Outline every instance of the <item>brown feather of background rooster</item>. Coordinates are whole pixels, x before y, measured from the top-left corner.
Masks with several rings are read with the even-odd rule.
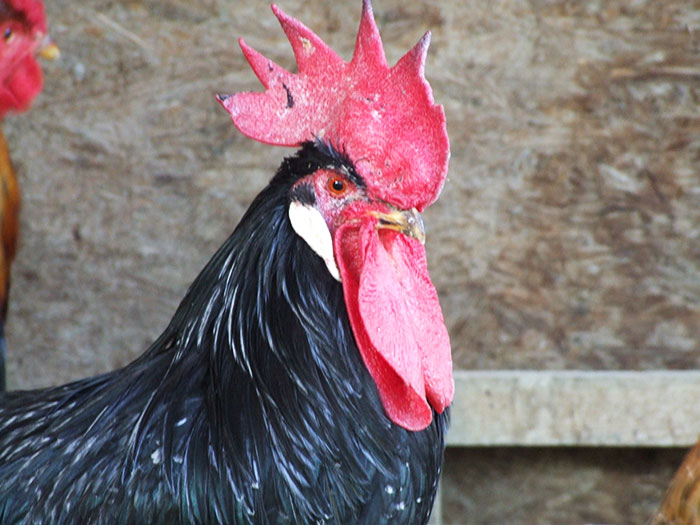
[[[651,521],[651,525],[695,525],[700,524],[700,442],[698,442],[688,453],[677,471],[659,508]]]
[[[58,49],[46,35],[46,24],[43,3],[37,0],[9,0],[0,2],[0,118],[10,111],[20,112],[28,109],[35,96],[40,92],[43,84],[42,72],[35,57],[54,58],[58,55]],[[0,392],[5,391],[5,346],[4,327],[7,313],[10,282],[10,266],[16,253],[19,225],[20,195],[19,186],[4,135],[0,129],[0,243],[2,248],[0,252]]]

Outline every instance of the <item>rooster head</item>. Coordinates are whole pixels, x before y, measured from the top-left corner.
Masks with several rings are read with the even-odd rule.
[[[36,95],[41,91],[43,80],[41,69],[36,59],[37,55],[47,58],[55,58],[58,54],[58,48],[52,43],[47,34],[46,21],[43,4],[40,0],[0,0],[0,117],[4,116],[9,110],[22,111],[27,109]]]
[[[434,103],[431,89],[424,76],[424,64],[430,38],[429,32],[392,67],[388,66],[369,0],[365,0],[354,54],[350,62],[345,62],[308,28],[273,5],[272,9],[291,43],[298,65],[298,73],[293,75],[239,40],[243,53],[267,91],[218,97],[240,131],[253,139],[274,145],[296,146],[312,141],[331,152],[333,163],[299,179],[290,192],[289,216],[293,228],[324,261],[331,275],[341,282],[350,323],[362,358],[377,387],[387,416],[395,423],[409,430],[422,430],[432,422],[432,408],[440,414],[451,402],[454,390],[450,343],[436,292],[428,273],[424,242],[424,231],[420,212],[437,199],[445,181],[450,153],[443,108]]]

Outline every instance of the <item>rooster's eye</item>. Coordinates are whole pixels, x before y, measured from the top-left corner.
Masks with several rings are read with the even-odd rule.
[[[346,182],[342,178],[338,177],[332,177],[329,181],[328,186],[330,190],[334,195],[339,196],[345,192],[347,188]]]
[[[12,37],[12,29],[9,27],[8,27],[4,30],[3,34],[3,38],[6,42],[7,41]]]

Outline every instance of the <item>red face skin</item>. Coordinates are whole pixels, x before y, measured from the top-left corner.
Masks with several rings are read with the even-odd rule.
[[[358,187],[342,174],[332,170],[321,169],[297,182],[297,184],[311,183],[314,187],[316,198],[316,207],[325,220],[333,240],[337,230],[344,222],[361,220],[373,211],[387,213],[391,211],[388,205],[380,201],[373,201],[366,195],[364,190]]]
[[[449,339],[436,292],[429,278],[424,247],[408,227],[390,221],[413,217],[413,211],[403,212],[374,197],[355,185],[341,173],[329,170],[319,170],[302,179],[296,184],[312,184],[316,199],[315,208],[323,218],[332,238],[334,258],[341,278],[346,306],[357,345],[370,374],[374,380],[388,416],[395,423],[409,430],[422,430],[432,422],[432,410],[442,412],[451,402],[454,388]]]
[[[12,11],[0,21],[0,117],[4,116],[8,111],[23,111],[27,109],[37,94],[41,91],[43,80],[41,69],[35,56],[42,43],[45,30],[42,10],[38,21],[32,26],[26,17],[26,13],[22,14]],[[9,8],[3,7],[0,11],[2,15]],[[32,4],[32,10],[37,11],[37,7]],[[37,18],[33,11],[32,18]]]

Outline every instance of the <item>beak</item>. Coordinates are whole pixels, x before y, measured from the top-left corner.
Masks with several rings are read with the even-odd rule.
[[[422,218],[417,209],[413,208],[409,210],[403,210],[395,209],[387,213],[374,211],[368,213],[378,218],[379,222],[376,228],[389,229],[414,238],[423,244],[425,243],[425,231]]]
[[[60,50],[56,44],[52,40],[49,35],[45,35],[42,39],[37,52],[37,55],[43,59],[52,60],[58,59],[60,56]]]

